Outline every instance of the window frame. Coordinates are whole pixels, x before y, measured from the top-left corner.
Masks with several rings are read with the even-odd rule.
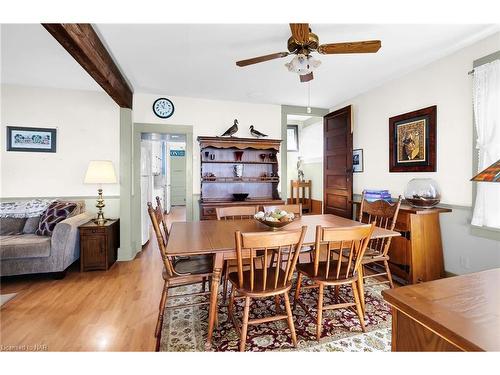
[[[287,124],[287,151],[292,152],[298,152],[300,147],[299,142],[298,125],[294,124]],[[296,149],[289,149],[288,146],[288,131],[289,129],[293,129],[294,133],[294,136],[296,144]]]

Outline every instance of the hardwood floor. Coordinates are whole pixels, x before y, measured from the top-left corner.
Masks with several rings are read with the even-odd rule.
[[[155,347],[154,333],[163,282],[161,275],[163,265],[155,241],[150,241],[133,261],[115,263],[108,271],[79,272],[78,263],[72,266],[63,280],[54,280],[49,276],[28,276],[4,278],[1,283],[1,294],[17,293],[19,294],[0,309],[0,344],[2,350],[23,350],[21,346],[43,348],[49,351],[154,351]],[[174,207],[167,217],[167,223],[185,220],[185,207]]]

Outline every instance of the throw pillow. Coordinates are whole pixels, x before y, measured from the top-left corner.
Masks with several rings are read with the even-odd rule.
[[[12,218],[8,217],[10,218],[0,218],[0,235],[15,235],[20,234],[23,232],[23,228],[27,219],[25,218]]]
[[[75,203],[68,202],[64,202],[56,201],[51,204],[41,216],[39,223],[38,228],[35,232],[36,235],[47,236],[51,236],[54,229],[57,224],[62,221],[66,219],[76,207]]]
[[[55,200],[43,199],[31,199],[33,200],[10,202],[4,202],[0,204],[0,217],[26,218],[31,217],[36,217],[41,215],[48,207]]]
[[[38,229],[40,218],[40,216],[36,216],[38,217],[31,217],[26,219],[26,222],[22,231],[23,234],[34,234],[37,229]]]

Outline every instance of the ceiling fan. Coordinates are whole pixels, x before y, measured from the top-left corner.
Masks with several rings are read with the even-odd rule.
[[[291,23],[290,27],[292,35],[287,41],[288,52],[280,52],[253,58],[235,62],[237,66],[242,67],[279,58],[282,58],[292,54],[296,55],[289,63],[285,64],[289,70],[299,74],[301,82],[307,82],[313,80],[313,70],[322,63],[311,55],[312,52],[317,52],[321,54],[336,54],[359,53],[376,53],[381,47],[381,40],[374,40],[354,42],[319,44],[319,39],[317,35],[313,33],[307,23]]]

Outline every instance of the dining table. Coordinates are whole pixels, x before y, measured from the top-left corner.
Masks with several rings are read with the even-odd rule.
[[[172,222],[167,248],[167,256],[180,256],[213,255],[213,273],[211,283],[208,330],[206,348],[211,349],[213,333],[215,326],[218,303],[218,288],[224,263],[227,260],[236,259],[235,242],[235,232],[261,232],[272,231],[273,229],[254,219],[247,219],[243,220],[209,220],[186,222]],[[316,226],[339,228],[354,227],[366,224],[339,216],[329,214],[303,215],[286,226],[282,230],[300,229],[303,225],[307,227],[303,245],[307,246],[314,245],[315,241]],[[398,232],[376,227],[372,234],[372,239],[401,236]]]

